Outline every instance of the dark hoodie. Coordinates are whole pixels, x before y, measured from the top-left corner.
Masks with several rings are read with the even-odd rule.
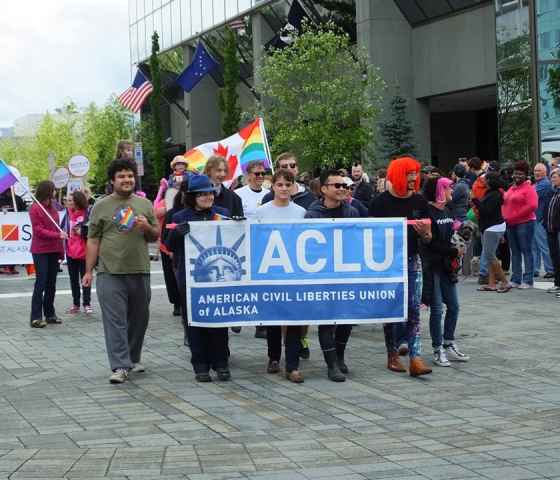
[[[296,204],[307,210],[311,205],[311,204],[317,200],[314,194],[305,186],[305,190],[301,192],[298,191],[295,195],[291,196],[291,200]],[[262,205],[274,199],[274,193],[271,188],[271,191],[264,196],[262,200]]]
[[[329,209],[324,206],[322,200],[317,200],[311,204],[306,213],[305,218],[356,218],[360,217],[358,210],[346,202],[342,202],[339,207]]]

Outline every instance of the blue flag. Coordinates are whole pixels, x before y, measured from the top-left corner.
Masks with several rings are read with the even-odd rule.
[[[194,57],[191,63],[179,76],[176,81],[186,92],[190,92],[204,76],[218,67],[218,63],[212,58],[201,42],[199,42],[196,49]]]

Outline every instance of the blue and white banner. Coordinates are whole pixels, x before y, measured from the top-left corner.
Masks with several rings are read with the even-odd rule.
[[[378,219],[314,219],[283,221],[228,221],[194,222],[190,224],[190,232],[185,238],[188,319],[191,325],[212,327],[258,325],[355,324],[405,321],[407,314],[407,276],[406,221],[401,218]]]

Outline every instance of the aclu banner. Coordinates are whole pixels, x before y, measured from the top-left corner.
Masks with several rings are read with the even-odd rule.
[[[32,234],[32,230],[29,216],[27,212],[13,213],[6,213],[0,212],[0,265],[32,264],[33,260],[30,251]]]
[[[228,221],[196,222],[190,223],[190,232],[185,238],[187,285],[187,305],[189,324],[196,326],[222,327],[256,325],[333,324],[338,323],[355,324],[405,321],[407,314],[407,275],[406,222],[402,219],[312,219],[285,221]]]

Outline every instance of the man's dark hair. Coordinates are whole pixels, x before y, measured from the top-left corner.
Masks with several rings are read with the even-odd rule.
[[[471,157],[468,161],[467,163],[470,169],[477,171],[481,169],[482,165],[482,160],[478,157]]]
[[[425,199],[429,202],[436,202],[436,195],[437,183],[439,179],[436,177],[428,177],[425,181],[422,189],[422,193]]]
[[[513,168],[514,171],[520,171],[524,172],[525,176],[529,174],[529,168],[530,170],[529,164],[525,161],[522,160],[515,162]]]
[[[282,178],[286,181],[291,183],[295,183],[295,177],[292,173],[292,172],[285,170],[277,170],[274,174],[272,178],[272,184],[276,183],[278,179]]]
[[[320,181],[321,187],[325,185],[327,182],[329,177],[337,176],[341,176],[341,175],[338,170],[333,169],[329,169],[322,172],[321,171],[320,177]]]
[[[353,163],[352,166],[353,167],[362,167],[362,163],[357,161]]]
[[[55,186],[53,182],[49,180],[45,180],[38,183],[35,194],[35,196],[38,202],[43,202],[48,199],[52,198],[55,190]]]
[[[133,172],[135,177],[137,176],[137,167],[135,162],[131,160],[127,159],[114,159],[109,165],[107,171],[109,180],[114,180],[117,172],[125,170],[129,170]]]
[[[499,173],[497,172],[492,171],[487,173],[484,178],[485,182],[487,186],[488,190],[498,190],[503,186],[503,182],[501,177]]]

